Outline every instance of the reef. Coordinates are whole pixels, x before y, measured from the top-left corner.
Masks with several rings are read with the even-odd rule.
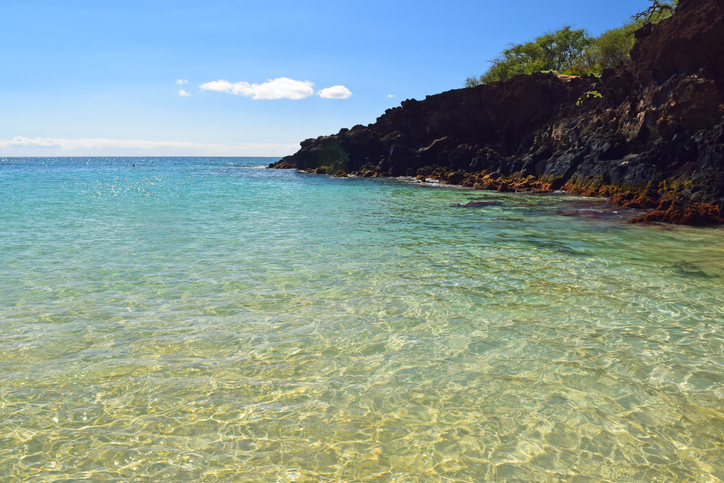
[[[570,76],[542,73],[517,77],[504,81],[432,95],[422,100],[407,100],[382,115],[373,124],[340,130],[338,134],[304,140],[298,152],[269,166],[276,168],[294,168],[320,174],[370,177],[409,176],[480,189],[506,191],[564,191],[587,196],[606,196],[616,205],[649,210],[631,222],[661,222],[697,225],[724,223],[724,0],[681,0],[673,16],[637,31],[630,63],[603,72],[601,76]]]

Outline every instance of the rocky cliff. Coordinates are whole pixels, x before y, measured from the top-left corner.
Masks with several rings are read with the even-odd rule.
[[[295,168],[327,174],[350,173],[360,176],[413,176],[438,179],[443,182],[499,191],[542,191],[563,189],[574,193],[609,197],[615,204],[651,210],[633,221],[657,221],[692,224],[724,223],[724,0],[681,0],[673,16],[637,31],[630,64],[604,72],[601,77],[536,74],[476,87],[449,91],[419,101],[409,100],[383,114],[375,123],[341,130],[338,134],[302,141],[300,150],[270,167]]]

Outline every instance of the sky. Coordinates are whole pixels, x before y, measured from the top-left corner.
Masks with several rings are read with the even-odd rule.
[[[545,32],[570,25],[595,35],[625,23],[632,15],[650,5],[650,0],[598,0],[524,1],[452,0],[433,2],[422,0],[295,0],[141,0],[1,0],[0,5],[0,156],[282,156],[294,153],[303,139],[337,133],[340,129],[373,122],[387,110],[404,101],[462,87],[467,76],[482,74],[507,45],[528,41]]]

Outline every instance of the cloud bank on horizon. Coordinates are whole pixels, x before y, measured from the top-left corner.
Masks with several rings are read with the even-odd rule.
[[[278,157],[294,153],[298,148],[298,144],[270,143],[244,143],[210,144],[180,141],[158,141],[93,138],[73,139],[14,136],[12,140],[0,140],[0,147],[8,157],[19,156],[90,156],[105,155],[112,151],[114,156],[175,156],[192,155],[229,156],[265,156]]]
[[[249,97],[255,100],[284,99],[300,100],[312,96],[314,92],[314,83],[307,81],[300,81],[285,77],[271,79],[261,84],[252,84],[243,81],[232,83],[222,79],[205,83],[199,86],[203,90],[227,93]],[[338,85],[322,89],[316,93],[322,98],[335,99],[346,99],[352,95],[351,91],[342,85]]]

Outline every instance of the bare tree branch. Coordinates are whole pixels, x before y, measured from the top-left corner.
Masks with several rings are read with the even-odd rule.
[[[632,17],[634,20],[639,21],[643,20],[643,23],[646,24],[650,23],[654,17],[658,17],[665,11],[673,12],[674,8],[672,5],[668,4],[662,3],[658,0],[652,0],[652,5],[646,9],[636,14]]]

